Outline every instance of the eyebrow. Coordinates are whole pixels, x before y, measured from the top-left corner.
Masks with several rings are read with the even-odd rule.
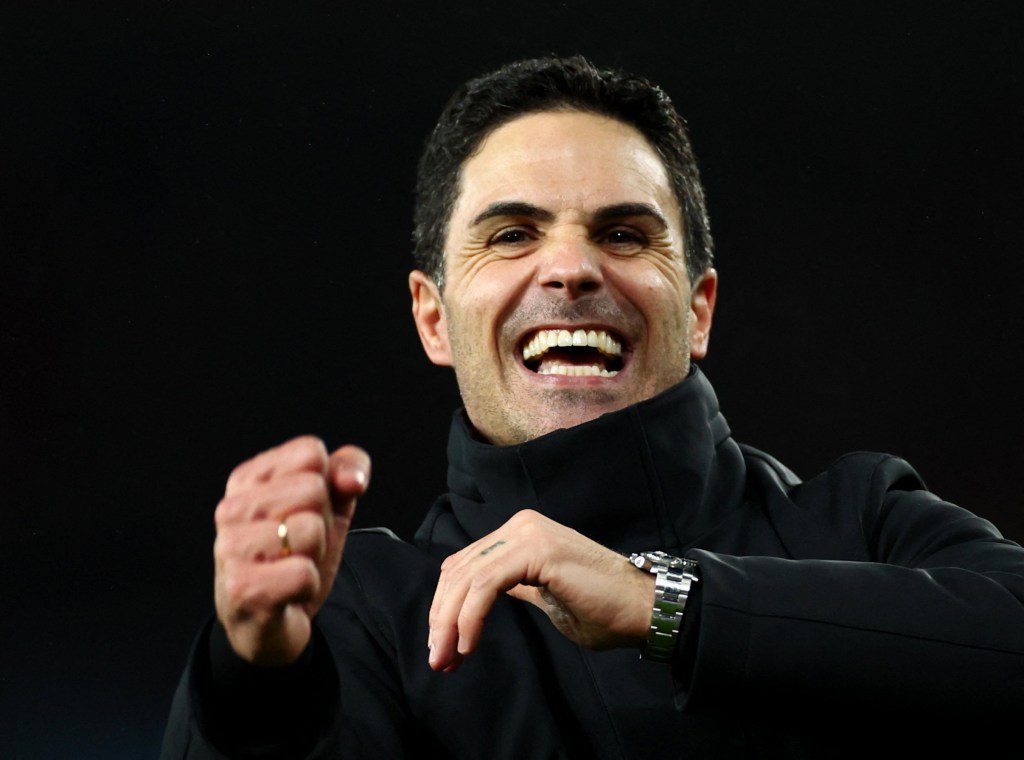
[[[501,201],[491,204],[472,220],[470,226],[474,227],[487,220],[495,217],[508,216],[526,217],[543,222],[551,222],[556,217],[552,212],[530,203],[519,201]],[[603,207],[597,210],[594,215],[594,222],[601,223],[626,217],[639,216],[651,218],[664,230],[669,226],[663,216],[651,205],[644,203],[622,203]]]
[[[544,222],[554,221],[554,213],[529,203],[517,201],[502,201],[491,204],[472,221],[470,226],[472,227],[494,217],[505,216],[527,217]]]
[[[594,216],[595,222],[600,223],[620,218],[640,216],[651,218],[663,229],[667,229],[668,225],[664,217],[651,205],[644,203],[622,203],[599,208]]]

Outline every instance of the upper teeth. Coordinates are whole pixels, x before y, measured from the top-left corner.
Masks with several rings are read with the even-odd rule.
[[[527,360],[542,354],[552,347],[585,346],[596,348],[608,356],[616,357],[621,355],[621,344],[603,330],[585,330],[579,329],[573,332],[562,329],[544,329],[537,332],[524,347],[523,358]]]

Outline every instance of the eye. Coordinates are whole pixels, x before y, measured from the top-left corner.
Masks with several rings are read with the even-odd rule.
[[[505,228],[491,238],[490,245],[516,245],[528,242],[531,238],[527,230],[521,227]]]
[[[602,233],[600,240],[617,248],[635,248],[644,247],[647,242],[646,237],[637,231],[630,228],[622,227],[614,227]]]

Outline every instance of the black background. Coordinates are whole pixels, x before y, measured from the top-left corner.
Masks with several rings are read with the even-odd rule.
[[[387,524],[409,538],[430,500],[444,488],[444,440],[458,397],[451,375],[425,361],[409,317],[407,287],[414,160],[443,103],[459,82],[510,60],[546,52],[579,53],[647,75],[666,89],[689,121],[709,196],[722,284],[710,355],[703,363],[738,439],[768,450],[807,477],[849,449],[883,450],[909,458],[935,492],[992,520],[1012,539],[1024,540],[1021,423],[1024,136],[1022,15],[1017,2],[822,3],[680,2],[598,7],[592,3],[410,4],[157,4],[118,12],[63,3],[0,16],[0,298],[0,423],[3,433],[0,630],[0,755],[14,756],[153,757],[190,640],[212,607],[212,511],[234,464],[301,432],[365,446],[374,457],[374,484],[359,508],[358,525]]]

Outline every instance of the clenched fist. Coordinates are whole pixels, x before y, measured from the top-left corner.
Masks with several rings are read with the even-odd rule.
[[[261,665],[284,665],[295,661],[311,639],[311,620],[328,596],[335,579],[358,496],[363,495],[369,482],[370,460],[366,452],[355,446],[344,446],[329,456],[323,442],[316,437],[299,437],[244,462],[230,474],[224,497],[215,511],[217,534],[214,546],[216,611],[234,650],[247,661]]]

